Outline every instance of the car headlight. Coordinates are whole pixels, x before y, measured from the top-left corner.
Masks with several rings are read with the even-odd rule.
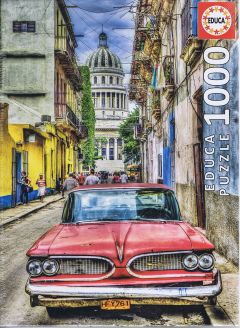
[[[189,254],[191,255],[187,255],[184,257],[182,262],[185,269],[188,270],[195,270],[197,268],[198,264],[198,257],[194,254]]]
[[[200,269],[206,271],[211,270],[214,264],[214,257],[210,254],[204,254],[199,257],[199,265]]]
[[[40,260],[32,260],[27,263],[27,269],[26,267],[28,274],[29,272],[29,275],[33,277],[40,276],[42,272],[42,264]]]
[[[57,261],[53,259],[48,259],[44,261],[42,265],[43,269],[43,272],[47,275],[52,276],[50,275],[54,275],[58,272],[59,268],[59,265]]]

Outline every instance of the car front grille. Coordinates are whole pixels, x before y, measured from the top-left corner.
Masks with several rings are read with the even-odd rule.
[[[138,271],[155,271],[168,270],[172,270],[183,269],[182,262],[182,258],[183,254],[170,254],[163,253],[165,254],[158,253],[160,254],[151,254],[143,256],[138,257],[133,260],[130,266],[131,270]]]
[[[60,268],[58,274],[73,274],[80,275],[78,274],[89,275],[98,275],[105,274],[109,273],[112,269],[113,267],[110,262],[104,259],[100,258],[60,258],[62,259],[58,259],[59,265],[60,263]]]

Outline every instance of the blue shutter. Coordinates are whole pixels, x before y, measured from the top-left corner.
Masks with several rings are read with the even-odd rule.
[[[191,14],[192,18],[192,34],[193,36],[197,36],[198,34],[198,2],[201,0],[192,0]]]

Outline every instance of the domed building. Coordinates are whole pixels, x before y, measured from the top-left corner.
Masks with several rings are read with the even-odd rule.
[[[126,89],[123,84],[124,74],[121,62],[118,56],[111,51],[108,47],[106,33],[102,32],[99,36],[99,44],[98,49],[91,54],[87,60],[87,64],[90,70],[92,90],[92,96],[94,100],[96,117],[96,129],[95,133],[96,143],[96,154],[99,158],[96,162],[96,170],[98,171],[105,170],[110,172],[119,171],[124,169],[122,150],[122,141],[119,135],[118,130],[121,123],[128,115],[128,99]]]

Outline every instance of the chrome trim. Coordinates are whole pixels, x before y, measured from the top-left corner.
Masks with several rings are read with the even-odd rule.
[[[215,296],[221,293],[222,289],[221,278],[220,272],[218,270],[216,277],[216,284],[212,285],[191,287],[133,287],[112,286],[94,287],[82,286],[84,287],[76,286],[71,286],[37,285],[36,283],[32,284],[28,279],[25,289],[26,293],[32,296],[40,296],[77,297],[81,299],[97,299],[116,298],[120,298],[125,297],[130,299],[139,298],[170,298],[175,297],[179,298],[186,297],[210,297]]]
[[[142,257],[158,255],[162,255],[181,254],[191,254],[194,252],[192,251],[175,251],[173,252],[164,252],[148,253],[135,256],[129,260],[126,266],[126,270],[127,270],[129,274],[135,277],[144,279],[149,278],[161,278],[176,277],[176,275],[146,275],[142,274],[142,275],[135,273],[130,269],[130,266],[134,260]],[[181,275],[184,277],[187,275]],[[161,271],[160,269],[159,271]],[[177,276],[179,276],[178,274]]]
[[[104,260],[110,264],[112,268],[112,270],[106,274],[105,275],[101,275],[101,277],[83,278],[85,277],[71,278],[57,278],[60,277],[55,275],[55,281],[97,281],[102,280],[108,278],[112,275],[113,275],[116,269],[114,263],[110,260],[108,258],[97,256],[68,256],[70,255],[64,256],[66,255],[62,256],[61,255],[57,256],[51,256],[48,258],[53,259],[97,259]],[[43,281],[47,281],[45,280],[43,279]]]

